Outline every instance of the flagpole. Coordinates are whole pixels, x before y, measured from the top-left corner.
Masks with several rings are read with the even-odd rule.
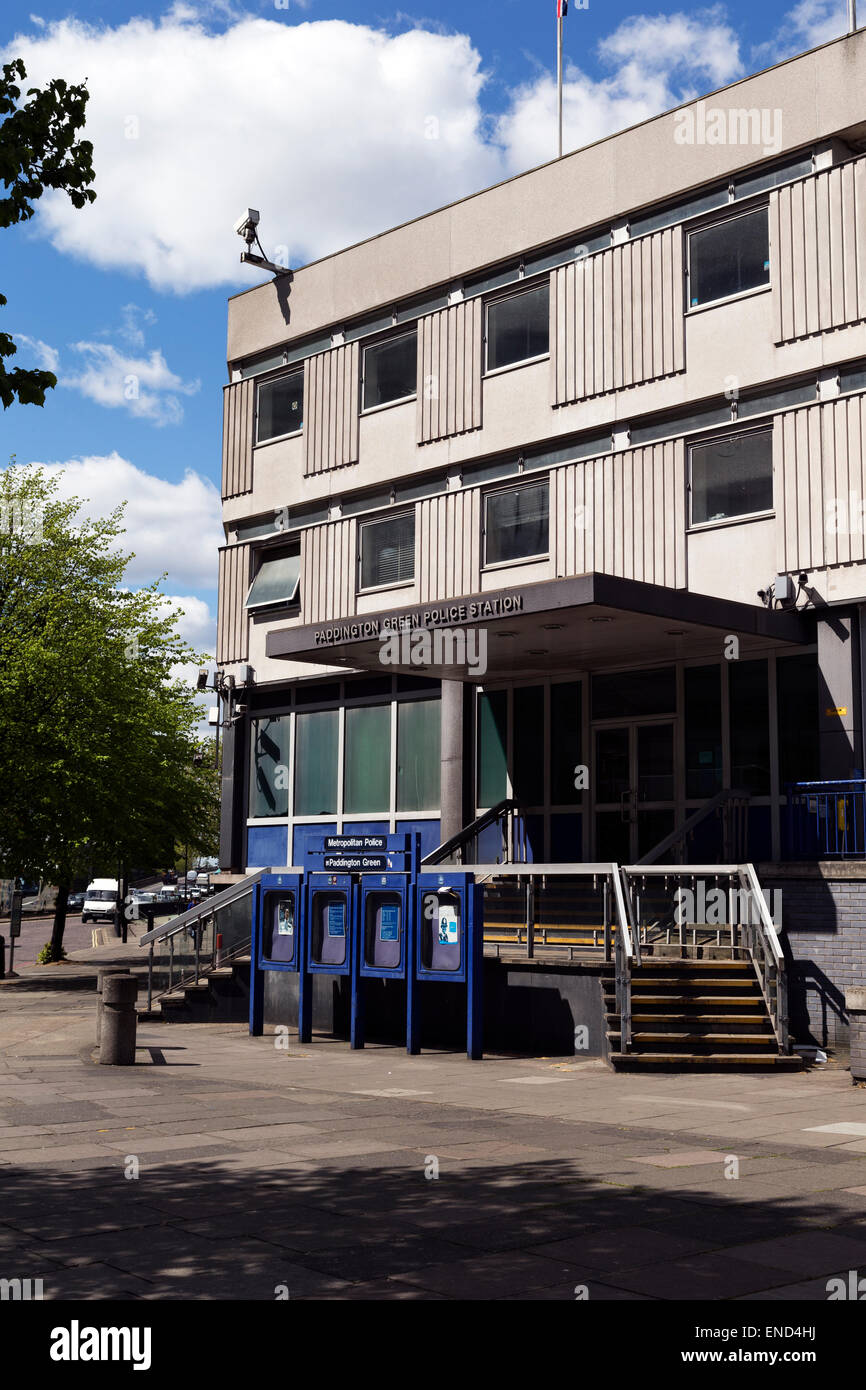
[[[562,82],[563,74],[562,70],[563,56],[563,19],[560,11],[562,7],[558,6],[557,27],[557,108],[558,130],[558,157],[562,158],[562,135],[563,129],[562,106]]]

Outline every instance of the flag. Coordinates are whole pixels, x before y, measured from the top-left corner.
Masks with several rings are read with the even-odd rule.
[[[568,0],[557,0],[557,18],[560,19],[564,18],[567,14]]]

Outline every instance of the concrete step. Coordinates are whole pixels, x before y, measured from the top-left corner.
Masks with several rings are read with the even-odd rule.
[[[788,1055],[770,1052],[754,1053],[711,1053],[695,1055],[676,1053],[610,1053],[609,1060],[615,1070],[635,1070],[674,1067],[679,1070],[725,1069],[750,1068],[794,1071],[803,1069],[803,1059],[798,1054]]]

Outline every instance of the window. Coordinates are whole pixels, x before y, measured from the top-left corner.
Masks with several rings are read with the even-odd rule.
[[[290,551],[264,552],[258,570],[250,587],[245,606],[251,610],[278,603],[288,604],[299,601],[300,553],[296,547]]]
[[[391,705],[348,707],[345,718],[344,793],[344,814],[388,812],[390,805],[391,725]]]
[[[684,674],[686,777],[686,797],[697,799],[708,799],[722,788],[722,706],[721,673],[718,665],[686,667]]]
[[[288,780],[290,721],[288,715],[253,720],[251,724],[251,747],[249,801],[249,818],[284,816],[288,815]]]
[[[415,513],[406,513],[386,520],[365,523],[360,527],[361,589],[367,589],[409,581],[414,577]]]
[[[550,724],[549,747],[550,751],[551,803],[555,805],[570,805],[581,803],[582,789],[575,787],[575,769],[581,763],[582,731],[582,687],[579,681],[551,684],[550,703]]]
[[[300,371],[260,384],[258,388],[257,431],[257,443],[300,431],[303,423],[304,372]]]
[[[507,762],[506,753],[507,731],[507,692],[503,689],[479,695],[478,712],[477,757],[478,763],[478,805],[482,807],[494,806],[507,795]]]
[[[544,688],[540,685],[515,688],[513,694],[513,725],[520,735],[514,739],[513,760],[513,796],[525,806],[536,806],[544,804],[544,737],[545,727],[544,704]]]
[[[593,720],[616,719],[676,713],[676,672],[674,667],[659,668],[592,675],[591,681],[591,704]]]
[[[546,480],[542,483],[487,494],[485,501],[485,564],[490,565],[535,556],[543,556],[548,552],[549,488]]]
[[[337,782],[339,717],[338,710],[304,712],[296,715],[296,744],[294,812],[296,816],[313,815],[333,815],[337,809]]]
[[[693,307],[728,298],[770,283],[768,209],[762,208],[753,212],[723,221],[689,234],[689,305]]]
[[[549,282],[529,290],[488,303],[486,339],[487,350],[486,369],[490,371],[544,355],[549,351]]]
[[[691,524],[696,526],[740,516],[770,511],[773,504],[772,475],[772,428],[731,434],[724,437],[690,445],[690,462]]]
[[[401,702],[398,706],[397,745],[397,812],[436,811],[440,805],[440,699]]]
[[[770,754],[768,668],[766,660],[732,661],[729,668],[729,705],[731,764],[731,787],[747,789],[754,796],[770,794]]]
[[[365,348],[363,359],[363,408],[368,409],[413,396],[416,392],[417,358],[417,332],[412,332],[393,337]]]
[[[788,782],[814,780],[819,774],[818,723],[819,697],[819,680],[816,653],[776,659],[779,759],[779,774],[782,791]]]

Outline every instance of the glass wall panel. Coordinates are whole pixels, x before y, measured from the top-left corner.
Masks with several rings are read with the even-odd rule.
[[[684,672],[685,702],[686,791],[687,798],[708,799],[722,788],[722,726],[721,671],[718,665],[701,667],[687,667]]]
[[[347,814],[388,811],[390,806],[390,705],[347,708],[345,720],[344,791],[344,810]]]
[[[676,676],[674,667],[596,675],[592,677],[592,719],[596,720],[671,713],[676,713]]]
[[[817,653],[807,654],[777,659],[777,696],[780,781],[782,792],[787,782],[817,780],[819,773],[818,746],[818,676]]]
[[[582,791],[575,787],[575,768],[581,763],[582,737],[582,686],[580,682],[552,683],[550,702],[550,735],[551,803],[555,805],[567,805],[580,803]]]
[[[731,765],[731,785],[735,788],[745,788],[755,795],[768,795],[770,790],[770,759],[768,669],[766,660],[732,661],[729,665]]]
[[[514,709],[513,713],[514,727],[517,732],[514,742],[513,797],[524,806],[536,806],[544,803],[544,690],[542,686],[517,687],[513,692]]]
[[[337,807],[337,781],[339,716],[336,710],[301,713],[296,716],[295,793],[294,815],[314,815],[335,814]]]
[[[397,811],[404,812],[439,810],[440,804],[440,754],[441,732],[440,699],[405,702],[398,705],[397,766]]]
[[[290,749],[290,718],[286,715],[252,720],[251,728],[251,746],[249,800],[249,818],[288,816],[288,773]]]
[[[480,695],[478,707],[478,804],[483,807],[491,806],[506,797],[507,779],[506,751],[507,747],[507,695],[505,691],[499,690]]]

